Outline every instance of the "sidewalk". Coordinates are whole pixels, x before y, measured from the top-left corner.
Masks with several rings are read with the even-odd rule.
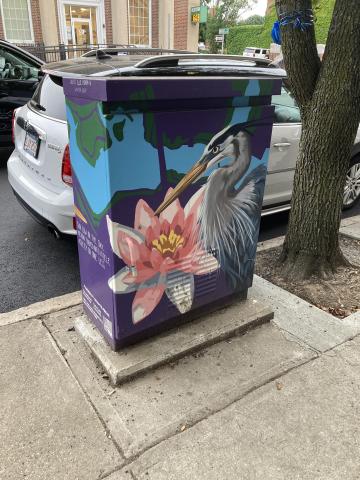
[[[310,480],[360,479],[359,450],[360,406],[358,401],[360,390],[360,314],[356,313],[343,320],[339,320],[256,276],[249,294],[251,301],[271,306],[275,313],[273,320],[242,335],[229,338],[142,375],[118,387],[113,387],[73,327],[75,318],[81,315],[80,295],[75,293],[0,316],[0,427],[2,442],[0,453],[0,480],[36,479],[87,480],[173,480],[253,480],[292,479]],[[360,235],[360,218],[354,217],[342,225],[348,235]]]

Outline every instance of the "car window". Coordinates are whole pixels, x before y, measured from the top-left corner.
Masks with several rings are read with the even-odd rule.
[[[0,47],[0,79],[17,80],[27,80],[37,82],[38,80],[38,73],[39,69],[36,67],[29,61],[25,58],[15,53]]]
[[[301,123],[300,111],[294,99],[286,88],[282,86],[281,95],[274,95],[272,98],[272,104],[275,105],[275,123]]]
[[[31,106],[35,108],[39,112],[53,118],[66,121],[66,114],[65,99],[62,86],[53,81],[49,75],[45,75],[39,84],[30,102]]]

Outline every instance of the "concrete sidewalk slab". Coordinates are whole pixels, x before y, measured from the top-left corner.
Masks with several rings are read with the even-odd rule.
[[[302,299],[273,284],[262,278],[254,275],[253,287],[249,291],[249,298],[255,298],[273,307],[275,312],[274,317],[274,323],[280,328],[295,336],[299,340],[319,352],[324,352],[360,334],[360,317],[349,316],[346,321],[337,318],[319,309]]]
[[[254,299],[240,301],[213,312],[193,321],[132,346],[124,348],[117,352],[112,351],[102,336],[93,324],[84,315],[75,320],[75,329],[90,349],[97,360],[108,374],[113,385],[119,385],[148,371],[197,351],[235,335],[241,334],[264,323],[269,322],[273,317],[273,310]]]
[[[358,480],[360,476],[359,451],[360,405],[357,400],[360,394],[360,346],[357,340],[345,344],[313,361],[294,370],[275,382],[271,382],[250,394],[223,411],[199,423],[192,428],[160,444],[148,451],[129,466],[135,480],[192,480],[197,479],[216,480],[220,479],[233,480]]]
[[[103,477],[103,480],[134,480],[134,476],[131,474],[129,469],[128,469],[125,468],[120,471],[116,471],[111,474],[107,476]]]
[[[356,215],[354,216],[345,218],[341,220],[341,224],[339,225],[342,227],[346,227],[355,224],[360,223],[360,215]]]
[[[0,314],[0,327],[6,325],[12,324],[20,321],[27,320],[41,316],[77,305],[81,304],[82,300],[82,295],[80,290],[72,293],[56,297],[29,305],[12,311]]]
[[[5,480],[17,480],[25,477],[29,480],[57,479],[62,480],[96,480],[103,474],[123,464],[123,459],[94,410],[86,398],[46,329],[39,320],[34,319],[28,322],[22,322],[0,328],[0,428],[2,435],[0,454],[0,479]]]
[[[71,328],[73,324],[60,311],[57,318],[53,314],[44,320],[64,355],[69,365],[99,414],[103,419],[114,440],[127,458],[131,458],[172,435],[176,434],[227,406],[266,382],[271,378],[275,378],[316,356],[314,352],[285,337],[278,328],[270,324],[266,324],[253,330],[242,336],[237,336],[185,357],[168,365],[160,367],[116,388],[111,386],[94,360],[90,351]]]
[[[345,225],[342,224],[341,228],[340,229],[340,233],[341,233],[349,237],[356,239],[360,239],[360,221],[354,221],[350,223],[350,222]]]

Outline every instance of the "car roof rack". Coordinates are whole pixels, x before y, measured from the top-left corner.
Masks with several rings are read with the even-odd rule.
[[[192,52],[181,50],[176,50],[156,48],[146,47],[138,47],[134,45],[128,45],[123,47],[109,47],[94,49],[87,52],[82,55],[82,57],[91,57],[95,56],[99,59],[98,54],[99,51],[103,52],[99,55],[106,54],[110,56],[115,56],[122,53],[126,54],[136,55],[149,54],[158,54],[162,55],[175,54],[189,54]]]
[[[235,55],[209,54],[185,53],[180,54],[165,55],[150,57],[139,62],[133,67],[140,68],[169,67],[178,67],[180,61],[203,60],[218,60],[220,64],[225,61],[238,62],[243,62],[255,64],[256,66],[263,67],[273,67],[270,60],[262,58],[250,57]],[[216,62],[210,62],[208,63],[216,64]]]

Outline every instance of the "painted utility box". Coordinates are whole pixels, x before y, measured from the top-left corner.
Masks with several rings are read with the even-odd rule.
[[[147,75],[143,72],[108,78],[80,77],[62,79],[66,97],[80,265],[84,308],[87,314],[114,349],[175,325],[192,315],[227,301],[235,295],[245,297],[252,281],[273,119],[271,95],[280,93],[281,78],[271,75],[271,69],[237,70],[235,65],[223,75],[214,76],[215,66],[208,69],[199,65],[197,74],[161,75],[153,69]]]

